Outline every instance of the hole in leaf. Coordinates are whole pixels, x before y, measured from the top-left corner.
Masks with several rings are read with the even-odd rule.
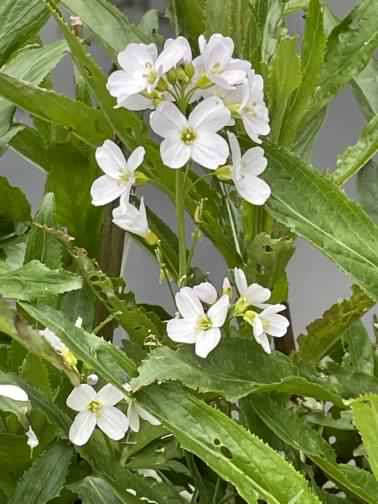
[[[214,439],[214,444],[217,446],[221,445],[220,444],[220,440],[218,439]]]
[[[269,245],[265,245],[264,249],[266,253],[268,253],[273,252],[273,248]]]
[[[231,459],[232,459],[233,456],[232,453],[227,447],[223,446],[220,449],[221,452],[226,458]]]

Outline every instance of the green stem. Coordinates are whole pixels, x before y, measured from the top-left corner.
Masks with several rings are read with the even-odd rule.
[[[176,170],[176,207],[177,227],[179,246],[179,267],[178,286],[185,285],[187,270],[186,242],[185,229],[185,173],[183,169]]]

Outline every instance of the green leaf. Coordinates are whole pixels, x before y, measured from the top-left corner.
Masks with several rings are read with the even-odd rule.
[[[198,37],[205,32],[205,22],[206,20],[205,11],[207,0],[170,0],[170,11],[174,26],[177,33],[185,33],[185,35],[190,41],[193,46],[197,46]]]
[[[47,76],[56,66],[61,60],[68,49],[67,44],[63,41],[58,41],[39,48],[33,47],[28,47],[23,50],[16,53],[1,69],[2,72],[15,78],[29,82],[36,85],[40,85]],[[15,110],[14,106],[7,100],[0,98],[0,138],[10,129],[11,121]]]
[[[27,239],[27,244],[25,256],[25,263],[29,262],[34,259],[38,260],[49,268],[54,269],[62,267],[63,253],[63,248],[56,238],[50,235],[45,231],[39,227],[34,226],[29,233]],[[34,222],[43,225],[55,227],[56,225],[56,211],[55,198],[52,193],[48,193],[44,197],[40,208],[34,218]]]
[[[357,173],[374,157],[378,150],[378,115],[377,113],[363,130],[357,143],[353,146],[348,147],[341,156],[339,156],[337,160],[336,169],[332,174],[332,179],[340,186],[347,182]]]
[[[326,42],[323,19],[323,11],[319,0],[311,0],[309,6],[306,16],[306,23],[303,44],[303,54],[302,58],[303,64],[303,80],[294,95],[285,118],[285,123],[282,132],[282,142],[285,144],[290,144],[296,139],[298,129],[301,124],[302,119],[308,109],[312,105],[312,101],[320,74],[325,52]]]
[[[170,384],[166,385],[149,387],[138,394],[139,399],[155,415],[159,417],[176,436],[182,447],[198,456],[221,477],[233,484],[242,498],[249,504],[256,504],[256,495],[272,504],[287,504],[291,499],[300,498],[301,504],[320,504],[319,500],[311,491],[307,483],[299,473],[279,455],[255,436],[217,410],[191,395],[185,393],[183,389]]]
[[[45,504],[54,498],[58,497],[65,483],[69,467],[73,454],[73,449],[65,444],[59,443],[49,448],[36,459],[30,469],[25,472],[21,480],[18,482],[15,493],[8,504]]]
[[[360,432],[362,437],[364,447],[366,450],[370,466],[375,477],[378,481],[378,439],[377,435],[378,423],[378,395],[371,395],[351,401],[351,406],[353,414],[353,419],[354,423]]]
[[[13,299],[24,300],[33,300],[39,298],[44,298],[52,295],[56,295],[81,288],[82,284],[80,277],[72,273],[62,270],[51,270],[38,261],[32,261],[15,271],[5,272],[0,274],[0,294],[5,297]]]
[[[0,18],[2,22],[2,27],[0,37],[0,66],[4,63],[8,56],[14,51],[26,43],[33,35],[37,33],[46,21],[48,17],[48,12],[45,6],[38,0],[2,0],[0,7]]]
[[[84,25],[90,29],[99,41],[112,56],[115,59],[116,54],[125,49],[128,44],[132,42],[137,42],[148,43],[153,41],[149,35],[143,30],[131,23],[124,14],[113,5],[111,1],[107,0],[91,0],[90,6],[86,0],[62,0],[62,3],[66,6],[76,15],[80,17]]]
[[[339,90],[362,71],[373,55],[378,43],[378,33],[376,27],[376,20],[378,13],[378,5],[376,1],[366,0],[361,0],[348,16],[341,21],[333,30],[329,36],[325,61],[319,83],[319,90],[314,101],[313,112],[319,111],[325,105],[337,94]]]
[[[317,247],[355,280],[375,301],[378,296],[378,226],[373,223],[358,205],[350,200],[331,182],[322,175],[311,169],[301,160],[284,149],[265,143],[265,151],[269,160],[269,167],[267,171],[266,178],[271,185],[272,195],[268,202],[268,210],[277,221],[285,225],[294,233],[304,238]]]
[[[0,411],[8,413],[15,415],[23,427],[27,428],[28,423],[26,415],[30,412],[31,406],[29,401],[23,401],[13,400],[4,396],[0,395]]]
[[[137,390],[155,382],[162,383],[168,381],[179,381],[186,386],[204,393],[211,392],[222,395],[229,401],[236,401],[250,394],[274,392],[292,395],[303,395],[331,401],[343,406],[341,397],[334,393],[331,386],[308,380],[300,375],[300,370],[293,366],[283,354],[275,353],[269,356],[254,343],[246,338],[230,338],[221,343],[219,347],[205,360],[195,356],[192,349],[184,348],[174,351],[166,347],[161,347],[151,352],[139,369],[139,376],[132,381],[133,388]]]
[[[375,366],[374,358],[375,350],[366,329],[361,321],[356,321],[351,326],[343,335],[343,343],[347,346],[348,352],[344,357],[343,364],[344,367],[349,367],[354,372],[359,372],[374,376]]]
[[[103,114],[98,110],[90,107],[81,102],[75,101],[57,93],[22,81],[0,72],[0,95],[7,99],[19,107],[31,113],[37,117],[69,129],[78,136],[86,143],[93,146],[97,146],[106,139],[112,137],[112,131],[105,120]]]
[[[328,475],[330,479],[349,491],[349,492],[370,504],[375,504],[378,493],[378,484],[369,472],[346,465],[336,464],[336,457],[331,448],[320,435],[319,433],[306,424],[304,420],[284,406],[282,402],[269,400],[265,395],[258,400],[255,399],[252,404],[253,408],[271,430],[281,439],[290,446],[297,450],[301,451],[308,457]]]
[[[289,102],[293,94],[301,84],[302,80],[302,72],[300,59],[296,51],[297,41],[296,37],[286,37],[281,39],[272,61],[269,74],[268,89],[268,94],[270,97],[270,112],[272,119],[272,136],[276,139],[280,138],[281,129]]]
[[[66,488],[79,495],[82,500],[86,504],[131,504],[140,502],[140,499],[135,498],[132,494],[129,494],[122,496],[115,490],[109,482],[102,478],[93,476],[87,476],[85,479],[70,485]]]
[[[7,179],[3,177],[0,177],[0,236],[14,232],[14,224],[30,221],[31,219],[30,210],[31,212],[30,206],[23,192],[19,189],[10,185]]]
[[[314,321],[306,328],[307,333],[298,337],[299,348],[296,354],[296,359],[309,363],[315,364],[321,360],[333,347],[342,336],[345,330],[349,328],[353,322],[360,319],[375,303],[358,288],[354,285],[353,290],[352,297],[337,303],[325,312],[321,318]]]
[[[363,168],[358,174],[357,183],[360,203],[364,209],[375,222],[378,223],[378,164],[372,160],[368,165]]]
[[[373,57],[368,64],[359,75],[354,78],[353,88],[358,98],[363,112],[369,121],[374,115],[378,114],[378,84],[377,80],[378,68],[378,63]]]
[[[32,318],[48,328],[61,338],[63,342],[77,358],[81,360],[107,380],[116,384],[125,383],[127,378],[127,373],[135,374],[135,364],[122,352],[117,347],[101,338],[78,327],[64,316],[61,312],[54,309],[49,306],[34,306],[24,303],[19,304]]]

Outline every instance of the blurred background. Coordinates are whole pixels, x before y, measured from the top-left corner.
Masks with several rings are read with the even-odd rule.
[[[320,316],[324,310],[341,298],[349,296],[351,282],[337,267],[310,245],[298,239],[296,253],[289,266],[290,303],[295,333],[300,334],[311,320]],[[349,88],[346,88],[329,107],[328,115],[314,148],[313,164],[320,169],[334,168],[337,156],[348,145],[355,143],[364,124],[364,120]],[[128,239],[123,270],[129,288],[135,292],[137,300],[165,305],[169,309],[173,309],[167,287],[159,285],[159,272],[149,256],[134,242]],[[21,187],[26,192],[34,209],[38,208],[44,189],[44,173],[20,157],[10,149],[0,160],[0,174],[9,178],[11,183]],[[165,8],[165,0],[113,0],[113,3],[126,12],[131,20],[139,20],[145,11],[152,8],[158,9],[161,14],[161,32],[170,35],[169,23],[164,16]],[[226,272],[224,263],[208,241],[203,240],[198,249],[195,260],[203,271],[208,271],[211,279],[220,286]],[[165,196],[148,187],[143,191],[148,202],[174,229],[175,223],[173,206]],[[57,69],[55,75],[56,88],[63,93],[73,94],[72,67],[67,57]],[[335,15],[342,17],[357,3],[352,0],[327,0]],[[50,22],[44,31],[45,41],[51,41],[61,37],[54,22]],[[289,17],[289,29],[293,32],[301,32],[303,28],[303,19],[301,15]],[[109,61],[104,53],[94,48],[97,58],[104,67],[109,70]],[[358,198],[356,185],[353,181],[345,189],[353,200]],[[366,316],[367,324],[371,327],[372,312]]]

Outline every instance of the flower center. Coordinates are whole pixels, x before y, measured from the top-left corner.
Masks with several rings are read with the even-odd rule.
[[[219,74],[223,72],[223,65],[221,63],[217,62],[211,68],[211,72],[214,74]]]
[[[92,400],[88,405],[87,409],[91,412],[96,414],[99,413],[103,406],[101,402],[96,400]]]
[[[250,305],[250,304],[246,297],[243,296],[239,298],[234,307],[234,314],[236,317],[241,316],[242,316],[247,309]]]
[[[258,315],[255,311],[251,310],[249,310],[245,312],[243,316],[243,320],[244,320],[251,325],[253,325],[254,320],[256,319]]]
[[[191,128],[186,128],[182,131],[181,135],[181,139],[186,145],[190,145],[191,144],[196,140],[197,136],[196,132]]]
[[[151,63],[146,63],[145,66],[145,72],[144,76],[149,84],[154,84],[156,81],[158,77],[158,73],[155,69]]]
[[[119,180],[126,184],[129,182],[130,182],[131,176],[129,172],[125,170],[126,171],[123,171],[119,178]]]
[[[202,331],[206,331],[212,328],[212,323],[210,319],[205,315],[199,320],[197,324],[197,328]]]

